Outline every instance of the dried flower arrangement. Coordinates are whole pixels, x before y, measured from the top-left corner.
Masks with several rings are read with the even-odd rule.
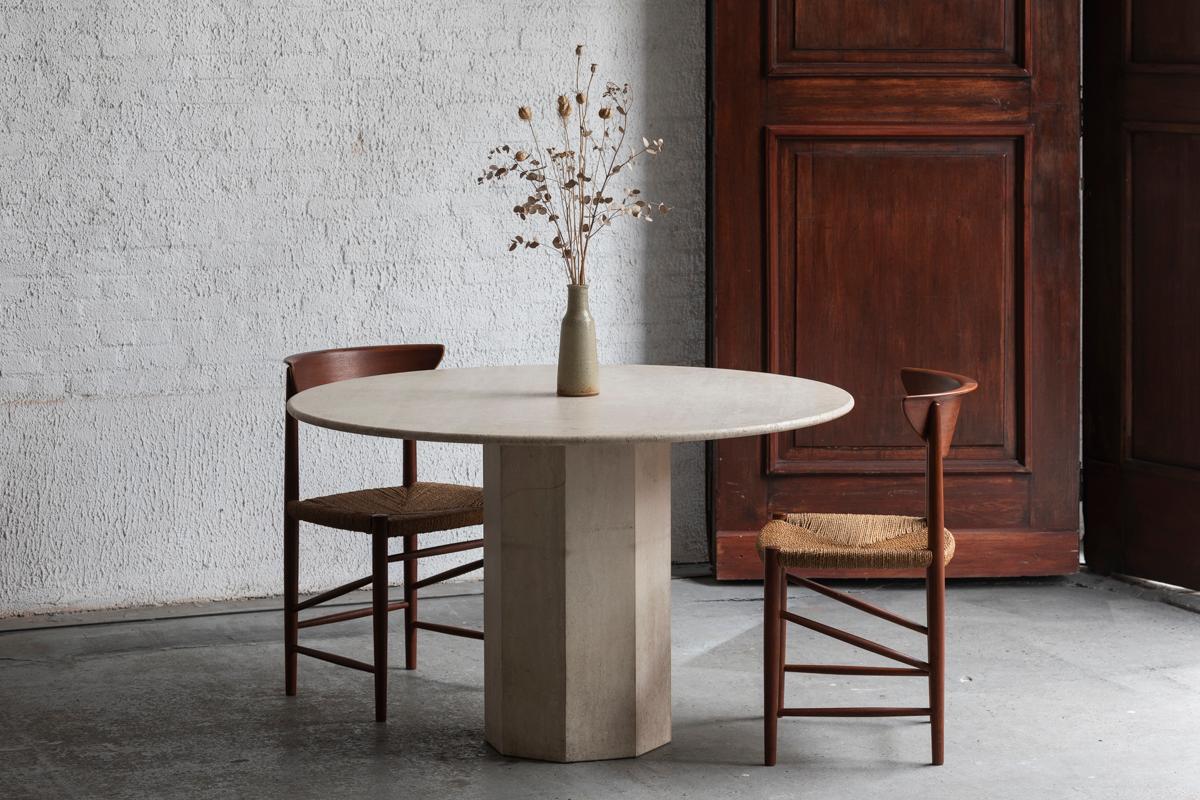
[[[526,149],[503,144],[488,152],[490,163],[476,182],[482,184],[512,177],[528,182],[528,193],[525,200],[511,209],[522,221],[539,220],[551,226],[554,234],[551,243],[554,257],[560,259],[570,285],[586,285],[588,249],[594,237],[622,217],[652,223],[654,213],[665,214],[671,209],[665,204],[646,201],[638,187],[626,187],[618,200],[608,193],[614,176],[632,170],[640,157],[657,155],[663,150],[663,139],[641,139],[641,147],[626,147],[625,141],[634,94],[629,84],[606,83],[593,115],[591,93],[598,66],[591,64],[583,83],[583,45],[576,45],[575,88],[570,94],[558,95],[553,107],[556,123],[552,138],[556,145],[543,148],[534,123],[534,111],[528,105],[518,108],[518,118],[529,127],[532,144]],[[537,236],[514,235],[507,250],[532,250],[543,246]],[[559,136],[563,147],[556,146]]]

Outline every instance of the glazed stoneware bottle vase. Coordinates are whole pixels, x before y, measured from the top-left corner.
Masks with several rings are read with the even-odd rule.
[[[589,309],[587,284],[569,284],[567,309],[561,325],[557,381],[557,395],[567,397],[589,397],[599,394],[599,376],[595,324]]]

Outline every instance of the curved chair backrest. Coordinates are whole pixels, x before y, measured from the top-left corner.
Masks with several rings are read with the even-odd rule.
[[[903,368],[900,374],[906,393],[902,403],[904,412],[911,426],[926,443],[927,459],[926,473],[928,541],[932,556],[933,569],[941,576],[943,570],[944,522],[943,458],[948,454],[959,415],[962,397],[979,388],[975,380],[962,375],[942,371],[916,368]]]
[[[959,414],[962,397],[978,389],[978,383],[974,379],[958,374],[935,370],[915,368],[902,368],[901,375],[906,394],[903,400],[903,410],[910,424],[921,438],[930,443],[936,442],[941,457],[948,454]]]
[[[440,344],[407,344],[356,347],[313,351],[293,355],[283,359],[287,365],[287,381],[285,402],[298,392],[329,383],[356,378],[437,368],[443,358],[445,347]],[[285,502],[299,498],[299,453],[297,420],[285,411]],[[416,443],[412,440],[405,440],[403,448],[403,482],[405,486],[412,486],[417,480]]]
[[[443,358],[445,347],[440,344],[406,344],[357,347],[313,351],[290,356],[283,360],[288,365],[290,394],[329,383],[355,378],[437,368]]]

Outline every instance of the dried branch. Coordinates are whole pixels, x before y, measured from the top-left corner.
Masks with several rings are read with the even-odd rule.
[[[526,199],[512,208],[522,222],[542,220],[554,229],[550,248],[543,248],[537,236],[516,235],[509,242],[509,251],[543,249],[559,258],[570,284],[586,284],[589,248],[593,238],[623,216],[652,223],[654,213],[665,214],[670,210],[666,204],[647,202],[636,187],[626,188],[619,201],[607,193],[614,177],[633,170],[639,158],[656,156],[663,151],[663,140],[642,138],[641,148],[624,147],[633,100],[631,86],[606,83],[596,115],[599,121],[600,135],[593,128],[591,93],[598,65],[590,64],[587,82],[583,84],[583,45],[576,46],[575,82],[572,93],[556,95],[553,107],[561,132],[563,149],[543,148],[534,123],[534,112],[528,105],[518,108],[518,119],[528,125],[532,142],[530,152],[504,144],[492,149],[488,155],[499,163],[490,163],[476,183],[500,181],[515,176],[528,184]]]

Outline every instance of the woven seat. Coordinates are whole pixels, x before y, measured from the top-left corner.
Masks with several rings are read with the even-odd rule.
[[[388,536],[405,536],[477,525],[483,523],[483,493],[480,488],[453,484],[418,482],[410,486],[369,489],[288,502],[287,512],[298,520],[344,530],[371,532],[373,515],[388,515]]]
[[[757,545],[760,555],[766,547],[778,548],[780,565],[795,568],[876,568],[885,569],[908,568],[928,568],[932,562],[926,518],[906,516],[806,513],[799,513],[769,522],[759,534]],[[953,556],[956,544],[949,530],[944,532],[944,561],[947,565]]]

